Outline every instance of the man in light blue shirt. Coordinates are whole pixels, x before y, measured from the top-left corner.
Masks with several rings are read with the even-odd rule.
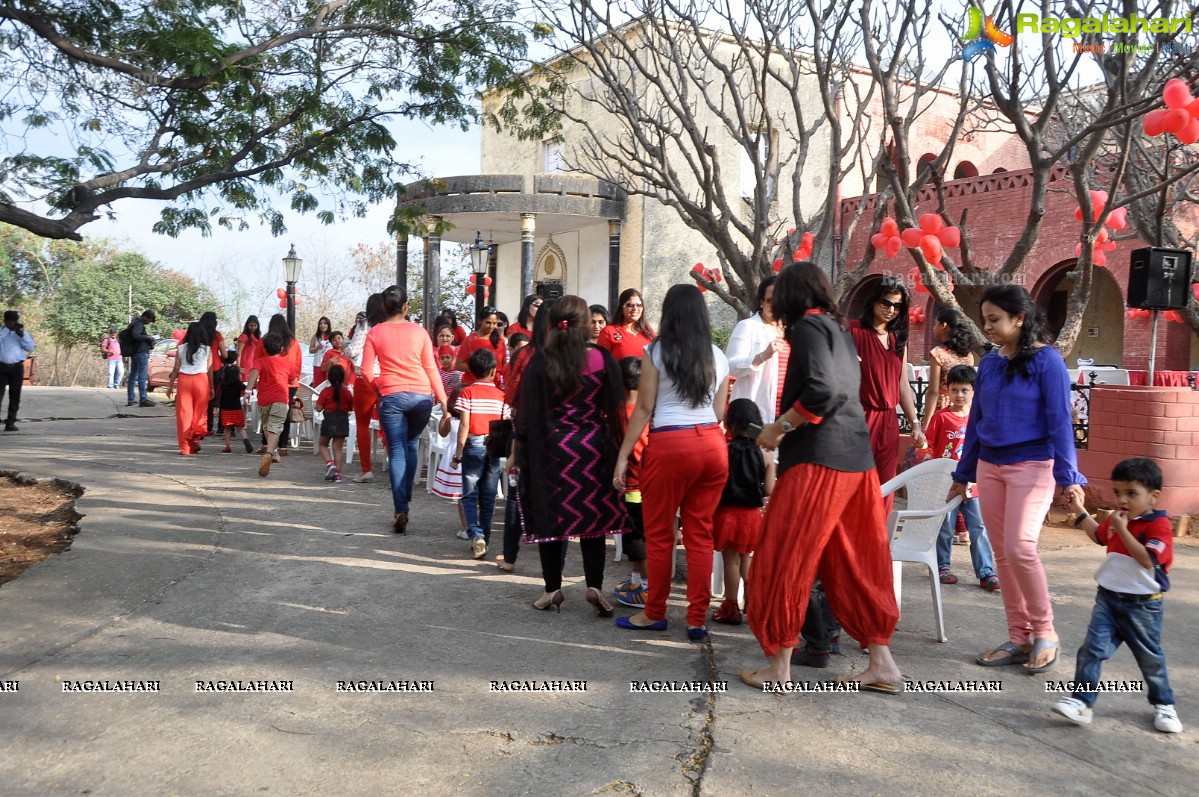
[[[24,363],[29,353],[33,352],[34,346],[33,340],[20,321],[18,310],[5,310],[3,317],[3,328],[0,328],[0,404],[2,404],[6,388],[9,395],[9,402],[4,431],[17,431],[16,420],[19,409],[21,390],[24,378]]]

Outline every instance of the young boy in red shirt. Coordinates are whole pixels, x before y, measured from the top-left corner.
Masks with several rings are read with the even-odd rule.
[[[955,584],[959,580],[950,570],[953,533],[958,512],[963,516],[970,539],[970,551],[973,567],[981,588],[990,592],[999,591],[1000,583],[996,574],[993,550],[983,521],[975,488],[971,485],[962,504],[945,518],[936,541],[940,581],[944,584]],[[926,443],[931,448],[931,458],[943,458],[960,459],[977,376],[976,368],[968,365],[958,365],[949,370],[946,381],[951,403],[935,414],[925,431]]]
[[[622,551],[629,561],[631,568],[629,577],[614,587],[613,593],[619,603],[636,608],[644,608],[648,589],[646,573],[646,552],[642,511],[642,497],[639,485],[639,475],[642,452],[648,442],[649,428],[648,423],[630,455],[626,476],[626,489],[623,497],[630,521],[631,531],[622,536]],[[641,357],[624,357],[619,361],[625,392],[625,421],[629,421],[636,405],[641,373]]]
[[[1155,508],[1164,482],[1160,467],[1149,458],[1132,458],[1119,462],[1112,471],[1111,481],[1117,507],[1101,524],[1091,517],[1081,499],[1072,495],[1071,507],[1079,513],[1074,526],[1084,529],[1092,541],[1106,546],[1106,557],[1094,576],[1099,586],[1085,640],[1077,654],[1072,696],[1061,699],[1052,710],[1079,725],[1091,724],[1092,708],[1098,696],[1102,663],[1111,657],[1122,642],[1130,648],[1143,675],[1148,701],[1155,708],[1154,727],[1162,733],[1180,733],[1183,728],[1176,712],[1160,637],[1163,617],[1163,594],[1169,587],[1168,571],[1173,559],[1173,529],[1166,513]]]
[[[262,338],[263,356],[257,358],[248,378],[247,390],[257,389],[262,424],[267,440],[267,452],[263,457],[258,473],[262,477],[268,476],[272,462],[277,463],[281,461],[279,451],[279,440],[289,408],[288,386],[291,381],[298,378],[299,371],[290,357],[281,356],[284,341],[278,335],[268,334]]]
[[[460,418],[456,452],[450,463],[454,466],[461,464],[462,484],[461,506],[465,516],[474,559],[482,559],[486,556],[496,498],[500,468],[498,458],[488,456],[485,441],[492,421],[509,417],[509,410],[504,401],[504,393],[494,384],[497,362],[495,354],[488,348],[480,348],[470,353],[467,364],[475,382],[461,389],[456,407]]]

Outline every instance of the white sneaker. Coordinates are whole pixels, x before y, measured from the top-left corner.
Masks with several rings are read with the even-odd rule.
[[[373,471],[368,471],[352,479],[353,483],[365,483],[374,481],[374,476]]]
[[[472,550],[473,558],[477,560],[485,558],[487,551],[486,542],[482,536],[478,536],[473,539],[472,544]]]
[[[326,465],[326,470],[324,478],[327,481],[333,481],[336,473],[336,465],[332,462],[328,462]]]
[[[459,529],[456,533],[457,538],[463,540],[470,540],[471,538],[469,532],[465,529]]]
[[[1080,700],[1072,697],[1066,697],[1058,701],[1053,707],[1053,711],[1078,725],[1090,725],[1094,712]]]
[[[1165,733],[1179,733],[1184,729],[1178,717],[1174,705],[1154,705],[1155,710],[1154,727],[1159,731]]]

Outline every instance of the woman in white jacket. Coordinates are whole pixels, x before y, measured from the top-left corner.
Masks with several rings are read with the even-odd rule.
[[[781,386],[784,381],[789,350],[781,325],[770,310],[776,276],[772,275],[760,281],[757,294],[758,313],[737,323],[732,332],[727,348],[730,373],[736,380],[729,399],[748,398],[760,408],[764,423],[770,423],[777,417]]]

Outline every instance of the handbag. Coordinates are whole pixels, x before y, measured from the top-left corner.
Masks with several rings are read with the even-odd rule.
[[[485,442],[486,450],[488,457],[495,459],[507,458],[511,445],[512,433],[512,423],[509,419],[490,420],[488,434]]]
[[[288,418],[291,423],[299,424],[304,423],[305,418],[302,406],[297,406],[293,405],[289,410]]]

